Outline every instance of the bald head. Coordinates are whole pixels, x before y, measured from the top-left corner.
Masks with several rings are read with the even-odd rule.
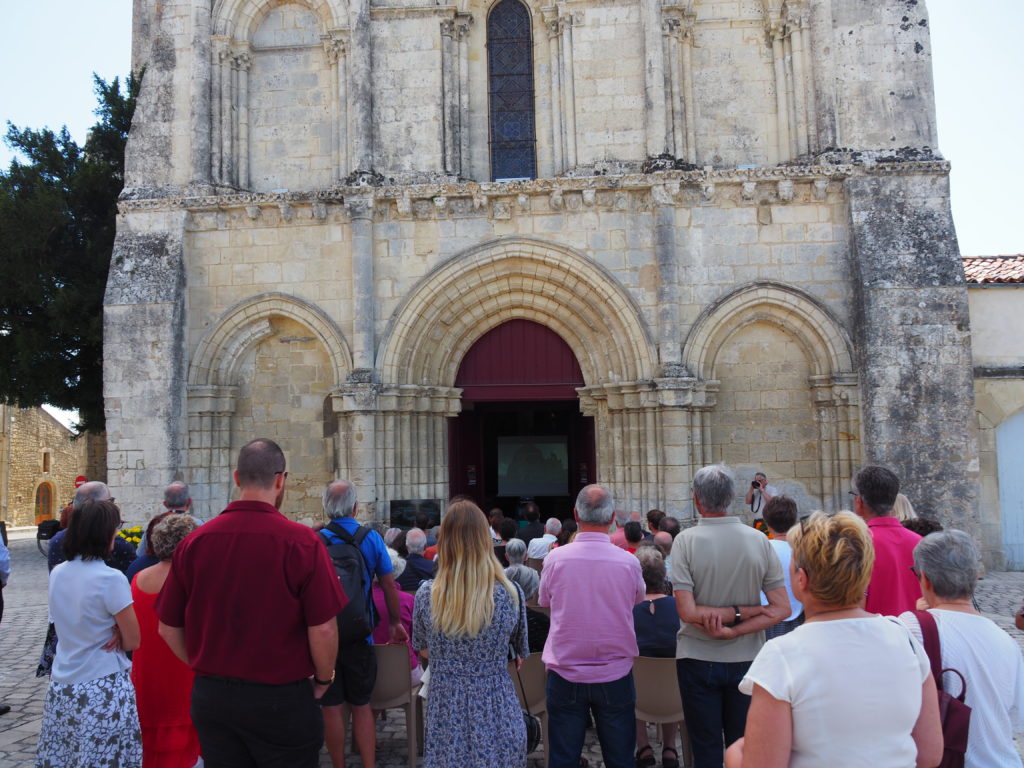
[[[422,529],[416,528],[412,528],[407,532],[406,541],[406,548],[411,553],[422,554],[425,548],[426,542],[426,534]]]
[[[593,484],[584,487],[577,496],[575,508],[579,521],[586,524],[606,526],[610,524],[614,513],[614,502],[609,491],[601,485]]]
[[[272,440],[260,438],[252,441],[244,446],[239,454],[236,472],[238,485],[243,489],[251,488],[262,489],[268,489],[274,487],[276,476],[285,473],[286,467],[285,457],[280,447]]]
[[[356,492],[354,487],[348,480],[337,480],[326,486],[323,496],[323,508],[329,518],[334,519],[352,516],[356,505]]]
[[[174,481],[165,488],[164,495],[164,506],[170,510],[188,509],[191,505],[190,490],[188,485],[181,481]]]
[[[661,551],[663,555],[667,556],[672,548],[673,538],[671,534],[665,531],[659,531],[654,534],[653,540],[656,547]]]
[[[100,481],[91,481],[84,484],[77,489],[73,499],[72,505],[74,510],[78,510],[86,501],[98,501],[109,500],[111,497],[108,486],[104,483]]]

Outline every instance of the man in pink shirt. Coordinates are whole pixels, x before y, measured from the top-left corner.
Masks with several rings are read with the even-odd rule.
[[[875,550],[875,561],[865,603],[865,611],[896,617],[906,611],[914,611],[921,594],[919,582],[911,570],[914,548],[921,539],[919,535],[904,528],[892,511],[900,486],[899,478],[887,468],[870,465],[861,469],[854,479],[854,488],[850,491],[854,498],[854,512],[866,521],[871,533]]]
[[[539,590],[539,605],[551,607],[550,628],[542,657],[548,672],[546,689],[549,730],[549,768],[579,768],[589,710],[593,714],[606,768],[633,768],[635,740],[635,689],[632,676],[633,659],[638,655],[631,608],[643,600],[646,592],[638,559],[612,544],[607,533],[615,509],[610,491],[598,485],[588,485],[580,491],[573,511],[580,530],[572,544],[554,549],[546,557]]]

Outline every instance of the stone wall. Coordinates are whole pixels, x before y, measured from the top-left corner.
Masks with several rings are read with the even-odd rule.
[[[30,526],[36,524],[36,499],[39,486],[48,485],[51,502],[50,513],[55,514],[73,498],[75,478],[86,470],[86,444],[84,440],[76,440],[71,432],[41,408],[21,409],[3,405],[0,409],[0,417],[6,421],[7,433],[0,435],[0,459],[5,463],[0,469],[0,481],[3,485],[5,504],[0,513],[9,526]]]

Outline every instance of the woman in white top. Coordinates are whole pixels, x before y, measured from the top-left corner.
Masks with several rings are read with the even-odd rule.
[[[874,564],[874,550],[868,527],[849,511],[830,516],[818,512],[786,534],[792,548],[791,575],[794,594],[803,605],[807,622],[789,634],[766,643],[740,684],[740,690],[752,696],[744,737],[727,750],[727,768],[821,767],[926,768],[938,765],[943,747],[935,686],[924,650],[898,622],[864,611],[861,606]]]
[[[1024,660],[1016,642],[993,622],[978,613],[972,600],[979,569],[979,553],[971,537],[962,531],[950,530],[930,534],[919,542],[914,551],[915,570],[920,580],[923,598],[938,628],[942,669],[953,668],[962,674],[967,686],[965,702],[972,710],[964,768],[1019,767],[1023,764],[1014,744],[1013,733],[1024,731]],[[918,640],[923,640],[919,621],[912,611],[899,616]],[[944,678],[945,691],[955,696],[959,694],[961,684],[957,675],[947,674]]]
[[[67,561],[52,569],[49,585],[49,610],[59,638],[46,697],[36,756],[36,768],[138,768],[142,761],[141,737],[133,685],[129,677],[130,663],[123,651],[137,649],[141,638],[129,586],[124,574],[107,566],[103,561],[112,549],[121,520],[119,510],[111,500],[87,501],[72,517],[62,545]]]

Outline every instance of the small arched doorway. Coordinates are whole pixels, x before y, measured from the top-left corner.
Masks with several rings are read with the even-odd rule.
[[[52,519],[53,513],[53,491],[52,486],[48,483],[44,482],[39,485],[36,490],[34,512],[35,510],[35,523],[36,525],[45,520]]]
[[[450,420],[449,445],[450,495],[465,494],[487,508],[498,506],[509,516],[513,516],[523,498],[532,497],[540,506],[543,517],[571,517],[574,495],[595,477],[594,419],[581,415],[576,389],[585,385],[579,364],[571,348],[558,334],[538,323],[516,319],[507,322],[482,335],[464,355],[454,384],[463,390],[461,415]]]

